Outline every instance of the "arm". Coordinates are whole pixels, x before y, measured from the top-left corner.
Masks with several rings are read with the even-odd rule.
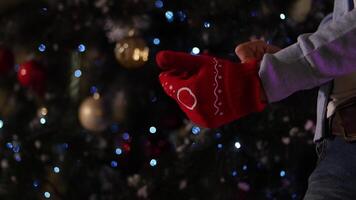
[[[268,101],[273,102],[281,100],[287,97],[293,93],[300,90],[309,89],[316,87],[337,77],[356,71],[356,8],[344,16],[320,29],[314,33],[304,34],[298,37],[298,42],[274,54],[267,54],[263,57],[259,73]]]

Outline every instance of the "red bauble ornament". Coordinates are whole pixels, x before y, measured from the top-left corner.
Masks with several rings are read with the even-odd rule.
[[[29,88],[36,92],[37,94],[42,96],[44,94],[46,77],[45,73],[43,68],[37,61],[31,60],[20,65],[18,73],[18,77],[19,83],[23,86],[27,88]]]
[[[7,74],[13,67],[14,65],[14,57],[12,52],[8,49],[4,47],[0,47],[0,76],[3,75]]]

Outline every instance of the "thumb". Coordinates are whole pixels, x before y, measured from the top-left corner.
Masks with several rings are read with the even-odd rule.
[[[200,67],[204,60],[203,56],[196,56],[186,53],[182,52],[168,51],[161,51],[157,53],[156,57],[156,61],[161,70],[165,70],[163,71],[170,70],[185,70],[183,71],[195,69]]]

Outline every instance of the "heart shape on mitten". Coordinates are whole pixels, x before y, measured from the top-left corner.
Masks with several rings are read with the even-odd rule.
[[[159,76],[159,79],[165,92],[178,103],[180,107],[193,122],[200,126],[204,127],[215,128],[254,112],[259,112],[264,110],[266,103],[260,100],[261,83],[258,74],[258,68],[257,61],[253,61],[249,63],[237,63],[207,55],[198,55],[198,56],[180,52],[168,51],[162,51],[157,54],[156,59],[158,65],[162,70]]]

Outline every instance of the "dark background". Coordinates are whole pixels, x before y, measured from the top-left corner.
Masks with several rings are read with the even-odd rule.
[[[233,51],[239,43],[257,39],[261,39],[278,46],[285,47],[295,42],[298,34],[315,31],[323,17],[332,11],[333,1],[329,0],[164,0],[1,0],[0,7],[0,199],[77,199],[100,200],[133,199],[213,199],[284,199],[302,199],[307,186],[307,179],[315,165],[316,157],[312,141],[315,125],[316,89],[295,94],[285,100],[271,105],[262,113],[252,115],[215,130],[200,128],[190,123],[174,102],[164,94],[157,79],[158,71],[154,59],[156,52],[167,49],[191,52],[195,46],[202,53],[207,53],[239,62]],[[149,60],[132,67],[133,58],[116,58],[115,45],[128,43],[128,49],[122,54],[131,55],[130,49],[149,49]],[[28,60],[36,60],[37,64],[27,65],[29,83],[22,82],[18,75]],[[6,64],[13,54],[15,63],[6,69]],[[80,110],[80,105],[94,112],[90,114]],[[100,94],[100,101],[85,102]]]

